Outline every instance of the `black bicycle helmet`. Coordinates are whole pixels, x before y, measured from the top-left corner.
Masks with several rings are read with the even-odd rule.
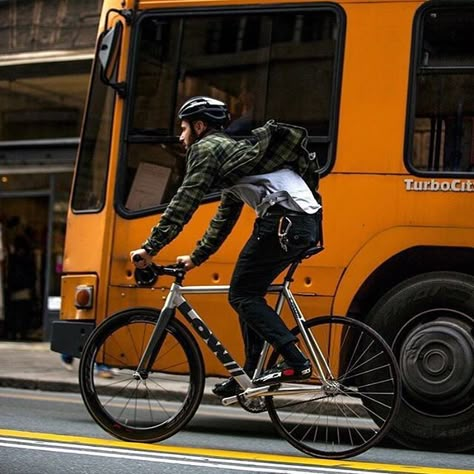
[[[224,126],[230,121],[230,115],[227,107],[225,103],[216,99],[204,96],[196,96],[188,100],[183,104],[178,113],[178,118],[181,120],[192,121],[201,119],[213,125]]]

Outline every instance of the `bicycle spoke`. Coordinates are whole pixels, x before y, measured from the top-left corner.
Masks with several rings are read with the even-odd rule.
[[[110,433],[122,439],[137,441],[149,441],[162,439],[170,436],[186,423],[198,407],[204,386],[204,379],[202,361],[197,345],[182,324],[176,321],[171,321],[155,359],[150,361],[151,371],[137,374],[137,367],[152,335],[158,317],[155,311],[147,309],[132,310],[123,311],[112,317],[96,330],[88,341],[83,353],[80,366],[80,383],[82,395],[88,409],[99,424]],[[103,364],[114,367],[115,371],[105,372],[110,381],[102,379],[103,373],[95,370],[96,366]],[[170,388],[176,381],[190,388],[183,392],[175,391]]]
[[[132,332],[130,326],[127,326],[126,328],[129,334],[129,340],[130,340],[136,356],[137,364],[140,360],[141,356],[143,353],[144,352],[139,352],[136,346]],[[145,330],[146,329],[144,325],[143,330]]]
[[[375,355],[369,359],[364,360],[363,362],[356,366],[350,367],[350,370],[348,370],[339,378],[347,378],[349,373],[350,375],[351,373],[351,377],[357,377],[363,374],[363,372],[358,372],[354,373],[355,370],[358,370],[371,362],[377,358],[383,355],[383,352],[379,352],[379,353]],[[386,364],[382,366],[380,366],[372,369],[370,370],[375,370],[378,368],[386,368],[389,366]],[[365,354],[368,351],[364,351],[364,356]]]
[[[151,396],[157,403],[163,412],[165,412],[166,415],[169,415],[168,411],[167,411],[165,406],[162,403],[160,399],[156,397],[152,391],[148,389],[147,385],[145,384],[147,391]],[[148,401],[150,400],[150,397],[147,397]]]
[[[128,406],[129,402],[130,404],[131,396],[127,401],[123,408],[122,409],[119,413],[118,418],[120,419],[121,416],[125,410]],[[139,381],[136,381],[136,385],[133,393],[136,393],[137,387],[138,389]]]
[[[378,335],[362,324],[349,318],[325,317],[307,322],[305,326],[317,343],[325,343],[314,351],[321,351],[333,376],[327,383],[321,386],[322,396],[293,395],[291,400],[279,396],[277,392],[268,398],[267,406],[270,416],[280,432],[289,442],[302,451],[312,455],[330,458],[343,458],[361,453],[377,442],[387,430],[395,412],[399,397],[398,373],[395,360],[389,348]],[[322,384],[317,373],[314,378],[304,384]],[[269,364],[274,364],[278,358],[272,356]]]
[[[389,377],[389,378],[379,381],[375,381],[371,383],[364,384],[359,386],[359,390],[361,388],[365,388],[370,387],[376,385],[380,385],[380,384],[389,382],[392,383],[394,382],[394,378],[393,377]]]
[[[109,399],[102,402],[103,406],[105,407],[111,402],[115,399],[122,393],[124,393],[133,382],[135,382],[134,378],[133,380],[132,378],[125,386],[120,389],[119,389],[118,393],[114,395],[110,398]]]
[[[182,397],[182,395],[173,394],[173,392],[171,392],[168,390],[161,384],[158,381],[154,380],[150,380],[151,384],[152,383],[158,388],[164,392],[165,392],[169,395],[167,396],[172,396],[175,401],[180,402]]]

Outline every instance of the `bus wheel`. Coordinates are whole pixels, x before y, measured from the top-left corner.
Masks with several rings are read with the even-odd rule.
[[[391,437],[399,443],[412,448],[447,451],[464,451],[474,448],[474,276],[452,272],[434,272],[419,275],[402,283],[382,297],[370,312],[366,322],[373,327],[391,344],[398,361],[402,378],[402,401],[399,413],[392,426]]]

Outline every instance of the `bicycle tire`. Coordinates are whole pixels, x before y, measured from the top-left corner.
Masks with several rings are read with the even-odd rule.
[[[333,459],[340,459],[355,456],[367,450],[380,441],[389,429],[400,404],[400,377],[397,362],[390,348],[380,335],[367,325],[347,317],[329,316],[309,320],[304,324],[318,343],[333,374],[339,374],[335,379],[337,389],[301,394],[290,397],[274,395],[266,397],[268,413],[277,430],[288,442],[301,451],[312,456]],[[310,379],[297,384],[301,387],[322,384],[313,366],[313,373]],[[295,328],[292,332],[300,339],[299,347],[305,352],[305,346],[301,339],[300,329]],[[272,367],[278,360],[278,354],[274,352],[269,359],[268,367]]]
[[[168,438],[184,427],[197,410],[203,395],[205,377],[204,366],[201,353],[195,340],[186,327],[176,319],[172,319],[166,329],[166,335],[159,352],[153,362],[152,369],[145,380],[136,380],[133,375],[159,317],[159,312],[149,308],[132,308],[120,312],[108,318],[94,330],[88,339],[82,354],[79,370],[79,381],[81,394],[86,407],[92,417],[105,431],[122,440],[137,442],[156,442]],[[179,391],[175,389],[177,383],[187,389]],[[98,371],[105,363],[108,371]],[[107,373],[107,379],[102,378]]]

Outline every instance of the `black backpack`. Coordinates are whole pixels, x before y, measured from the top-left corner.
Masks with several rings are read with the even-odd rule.
[[[308,140],[308,134],[306,128],[288,124],[274,122],[275,129],[272,135],[271,141],[266,153],[274,153],[274,149],[279,146],[282,142],[287,143],[294,143],[293,149],[289,150],[288,156],[291,158],[283,164],[291,168],[301,176],[312,192],[318,203],[321,203],[321,197],[318,192],[320,175],[320,166],[315,152],[309,152],[307,148]],[[294,135],[298,133],[299,137],[298,141],[288,139],[290,134]]]
[[[306,129],[298,126],[276,122],[271,119],[263,126],[253,130],[254,139],[235,142],[234,146],[226,148],[233,150],[227,153],[221,163],[220,176],[224,188],[236,183],[241,177],[246,176],[269,173],[286,167],[293,169],[302,177],[311,190],[316,199],[320,203],[320,196],[318,192],[319,180],[319,164],[315,153],[311,153],[307,150],[308,134]],[[203,140],[214,142],[216,147],[230,139],[224,134],[213,134]]]

